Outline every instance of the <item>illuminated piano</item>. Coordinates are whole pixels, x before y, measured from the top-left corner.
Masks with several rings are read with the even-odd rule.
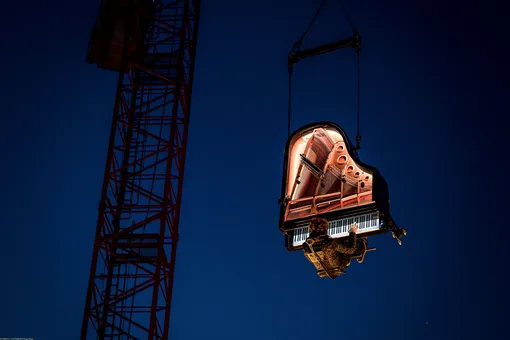
[[[400,239],[406,230],[397,228],[390,214],[389,195],[386,181],[376,169],[361,162],[343,130],[334,123],[325,122],[311,124],[303,127],[290,136],[286,146],[280,205],[280,229],[285,237],[285,245],[288,250],[293,251],[301,249],[309,233],[308,222],[315,217],[325,218],[329,222],[328,235],[334,238],[347,237],[351,224],[357,223],[359,228],[357,235],[366,237],[391,231],[400,244]]]

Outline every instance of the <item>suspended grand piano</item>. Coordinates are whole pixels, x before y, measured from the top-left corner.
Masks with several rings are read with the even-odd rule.
[[[329,224],[328,233],[333,239],[347,237],[351,223],[359,223],[358,235],[364,237],[372,236],[390,231],[401,245],[400,237],[407,232],[397,227],[391,217],[387,183],[377,169],[361,162],[343,130],[338,125],[328,122],[309,124],[299,129],[290,136],[285,151],[281,198],[280,229],[284,234],[286,248],[291,251],[302,249],[302,245],[308,236],[308,222],[315,217],[327,218]]]

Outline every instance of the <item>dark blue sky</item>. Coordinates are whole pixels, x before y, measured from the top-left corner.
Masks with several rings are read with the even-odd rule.
[[[503,317],[499,309],[504,300],[503,283],[494,279],[503,266],[496,255],[504,253],[499,249],[489,252],[490,239],[483,231],[495,225],[497,209],[492,209],[492,184],[500,176],[491,172],[493,150],[483,143],[494,122],[502,129],[494,102],[482,102],[497,92],[480,66],[483,41],[477,7],[436,1],[347,1],[351,16],[363,35],[361,125],[363,140],[360,159],[380,170],[389,184],[393,216],[409,232],[401,248],[388,234],[372,240],[378,251],[368,254],[364,264],[353,263],[345,276],[333,281],[320,279],[301,253],[288,253],[278,229],[279,199],[286,130],[287,80],[286,56],[312,16],[320,0],[273,1],[203,1],[197,58],[171,326],[172,339],[393,339],[483,339],[496,334]],[[78,339],[81,324],[117,76],[84,62],[87,43],[99,4],[99,0],[86,2],[62,1],[35,3],[20,2],[2,14],[4,99],[1,118],[4,183],[1,196],[4,220],[0,254],[3,268],[0,283],[0,337],[33,337],[38,340]],[[355,51],[345,50],[298,63],[294,79],[293,129],[314,121],[335,121],[354,139],[356,131]],[[346,37],[352,33],[337,0],[330,2],[303,44],[308,47]]]

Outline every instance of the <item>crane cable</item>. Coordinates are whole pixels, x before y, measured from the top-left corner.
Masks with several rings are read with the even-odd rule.
[[[362,137],[360,134],[360,47],[357,50],[357,125],[356,146],[356,150],[361,149],[360,144]],[[288,68],[289,75],[288,82],[288,120],[287,124],[288,132],[288,138],[290,138],[291,124],[291,113],[292,91],[292,83],[293,65],[289,65]],[[298,41],[294,44],[291,53],[298,51],[301,47],[303,41],[308,32],[314,23],[319,14],[326,2],[326,0],[323,0],[312,19]],[[341,1],[342,7],[347,20],[349,24],[355,33],[357,35],[360,30],[356,29],[346,8],[344,1]]]
[[[357,50],[357,125],[356,146],[356,150],[361,149],[360,142],[361,144],[362,137],[360,134],[360,47]],[[344,1],[341,1],[342,7],[347,20],[355,33],[355,34],[359,34],[359,30],[355,28],[350,15],[346,8]]]
[[[294,43],[292,48],[291,53],[298,51],[301,47],[303,41],[308,32],[314,23],[319,14],[326,2],[326,0],[323,0],[321,4],[317,10],[314,16],[303,33],[298,41]],[[289,73],[288,86],[288,91],[289,89],[288,96],[288,138],[290,137],[291,119],[291,107],[292,81],[293,65],[289,65],[288,68]]]

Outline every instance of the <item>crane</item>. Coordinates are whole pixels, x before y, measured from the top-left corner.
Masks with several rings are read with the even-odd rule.
[[[118,80],[93,250],[80,339],[168,339],[172,293],[179,229],[179,217],[183,184],[194,69],[200,11],[200,0],[102,0],[97,18],[89,42],[86,62],[118,74]]]

